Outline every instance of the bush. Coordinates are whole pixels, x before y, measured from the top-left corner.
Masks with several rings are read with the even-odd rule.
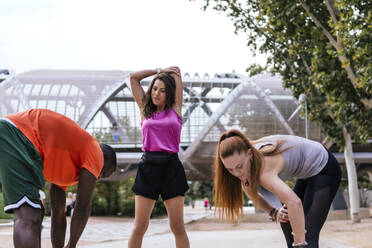
[[[131,188],[134,182],[134,177],[132,177],[128,179],[120,182],[119,193],[119,202],[120,214],[123,216],[129,216],[131,217],[135,215],[135,195],[132,191]]]
[[[122,198],[120,200],[120,215],[124,216],[128,216],[133,217],[135,214],[135,206],[134,201],[135,203],[134,196],[126,199]]]
[[[132,191],[131,188],[134,182],[134,178],[133,177],[126,180],[112,182],[106,181],[98,181],[93,192],[91,216],[108,216],[117,215],[134,217],[135,211],[135,195]],[[159,199],[155,204],[151,217],[166,215],[166,209],[162,200]],[[50,200],[49,191],[50,183],[46,183],[44,190],[46,194],[46,215],[50,215]],[[13,219],[13,214],[5,214],[3,210],[4,207],[2,194],[0,194],[0,219]],[[75,185],[68,188],[67,192],[77,193],[77,186]]]
[[[135,214],[135,195],[132,191],[131,188],[134,182],[134,177],[128,178],[130,179],[114,182],[105,181],[101,182],[98,182],[95,189],[93,194],[92,209],[91,215],[95,216],[99,215],[100,216],[115,215],[128,216],[133,217]],[[164,205],[162,200],[159,199],[155,204],[154,208],[152,212],[151,217],[159,216],[166,214],[166,209]]]
[[[191,198],[187,196],[185,196],[184,200],[184,204],[185,206],[189,206],[191,203]]]
[[[107,206],[108,205],[106,200],[104,197],[100,196],[96,193],[94,192],[96,191],[95,189],[93,194],[94,194],[92,202],[92,206],[91,215],[94,216],[99,216],[108,215]]]
[[[120,202],[120,186],[121,182],[119,181],[112,182],[108,181],[99,181],[96,186],[93,195],[93,199],[92,214],[95,215],[117,215],[120,210],[119,200]],[[98,206],[94,205],[98,204]]]
[[[164,201],[160,199],[159,198],[156,202],[152,212],[151,217],[161,216],[167,214],[167,212],[163,202]]]

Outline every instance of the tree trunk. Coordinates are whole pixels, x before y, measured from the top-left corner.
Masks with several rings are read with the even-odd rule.
[[[349,196],[350,208],[350,213],[351,219],[353,223],[357,223],[360,222],[360,209],[358,189],[356,168],[353,157],[352,156],[353,151],[352,150],[352,144],[350,135],[347,131],[345,127],[344,127],[343,131],[345,143],[344,153],[347,171],[348,183]]]

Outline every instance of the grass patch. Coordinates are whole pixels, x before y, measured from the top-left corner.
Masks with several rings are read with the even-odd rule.
[[[12,221],[9,219],[0,219],[0,224],[3,223],[8,223]]]
[[[6,214],[4,211],[3,195],[1,193],[0,196],[0,222],[1,224],[1,219],[13,219],[13,215],[11,214]]]

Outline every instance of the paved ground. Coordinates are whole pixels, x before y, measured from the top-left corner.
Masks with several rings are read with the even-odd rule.
[[[222,247],[247,248],[245,247],[256,248],[266,247],[275,248],[280,248],[285,247],[285,241],[278,225],[270,222],[262,223],[258,223],[246,222],[235,226],[228,223],[219,221],[211,212],[207,212],[202,209],[189,209],[185,208],[185,217],[186,227],[192,248],[202,248],[209,247],[218,248]],[[101,217],[91,217],[79,243],[78,247],[105,248],[110,248],[127,247],[128,243],[128,239],[133,225],[133,219],[129,218]],[[357,225],[353,225],[345,221],[327,221],[321,236],[321,248],[372,248],[372,219],[368,219]],[[168,223],[168,219],[152,219],[150,225],[143,242],[143,248],[175,248],[173,236],[169,231]],[[0,224],[0,248],[7,248],[13,247],[12,242],[12,226],[8,225]],[[51,247],[50,240],[50,218],[46,218],[43,224],[44,228],[42,234],[42,247],[47,248]]]
[[[191,248],[203,248],[207,247],[220,248],[232,247],[237,248],[260,248],[264,247],[277,248],[281,248],[285,247],[285,242],[280,230],[250,230],[248,231],[208,231],[188,232]],[[143,242],[143,248],[175,248],[173,234],[167,233],[153,236],[147,236]],[[79,247],[104,248],[109,248],[128,247],[128,240],[124,241],[117,241],[98,244],[94,245],[88,244]],[[332,240],[322,240],[321,244],[321,248],[351,248],[351,247]]]

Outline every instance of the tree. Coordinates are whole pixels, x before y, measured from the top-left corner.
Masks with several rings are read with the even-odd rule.
[[[246,68],[246,72],[249,73],[250,78],[251,77],[259,74],[266,71],[268,69],[267,66],[263,67],[261,65],[254,63],[252,64]]]
[[[354,222],[359,222],[359,205],[356,180],[356,172],[354,162],[351,156],[351,138],[362,143],[372,136],[372,67],[371,63],[372,45],[372,34],[371,30],[372,12],[369,1],[357,0],[303,0],[291,1],[279,0],[275,1],[263,0],[230,1],[224,0],[205,0],[205,9],[213,3],[213,8],[218,11],[226,12],[233,22],[237,32],[242,32],[247,35],[248,45],[255,51],[270,54],[267,63],[273,73],[279,73],[282,77],[284,87],[290,89],[296,98],[302,93],[307,96],[307,109],[311,120],[319,123],[323,132],[340,145],[344,149],[347,165],[351,206],[351,215]]]
[[[189,184],[189,189],[186,193],[186,198],[187,196],[190,200],[192,205],[192,208],[194,208],[194,204],[196,199],[202,199],[206,197],[209,199],[211,205],[213,205],[213,182],[211,181],[194,181]]]

